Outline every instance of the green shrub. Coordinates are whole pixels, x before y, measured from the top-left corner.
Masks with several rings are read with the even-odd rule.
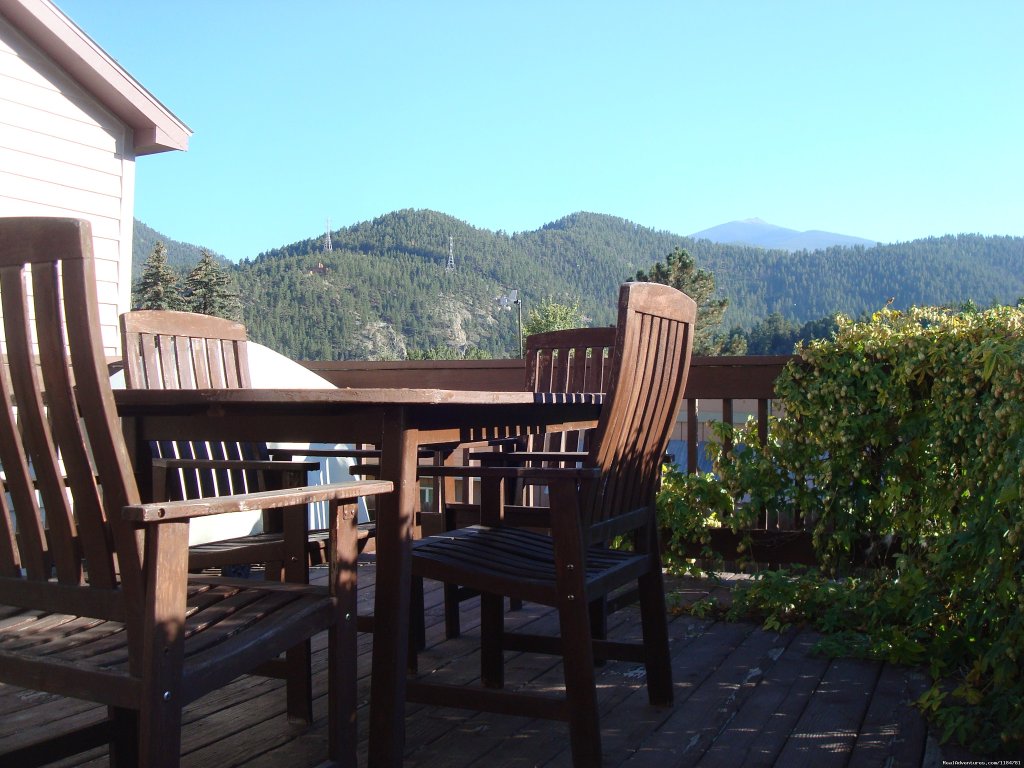
[[[756,426],[723,427],[735,443],[754,447],[717,456],[716,470],[732,495],[775,512],[798,514],[811,524],[822,571],[816,575],[767,574],[737,607],[759,610],[773,626],[808,618],[833,636],[829,646],[901,662],[928,662],[936,683],[920,702],[946,737],[955,737],[981,751],[1024,747],[1024,513],[1024,310],[1002,307],[978,313],[929,308],[879,312],[866,322],[842,320],[833,340],[813,341],[775,384],[783,415],[771,420],[769,444],[757,448]],[[853,564],[866,560],[877,568],[858,574]]]
[[[672,465],[664,465],[661,486],[657,499],[657,505],[661,534],[664,566],[673,574],[700,574],[713,572],[720,559],[711,551],[709,529],[730,521],[734,510],[733,500],[728,491],[712,474],[690,474],[682,472]],[[696,559],[687,554],[687,546],[690,542],[702,545],[701,560],[704,565],[699,565]]]

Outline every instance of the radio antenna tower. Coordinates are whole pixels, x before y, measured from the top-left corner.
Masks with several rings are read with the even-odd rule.
[[[453,245],[453,237],[449,235],[449,253],[447,262],[446,267],[446,272],[453,272],[455,268]]]
[[[326,219],[326,225],[325,236],[323,246],[323,252],[327,253],[333,251],[331,236],[330,218]]]

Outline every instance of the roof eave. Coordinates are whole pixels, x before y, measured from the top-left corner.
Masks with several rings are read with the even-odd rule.
[[[142,155],[174,150],[187,150],[191,130],[125,70],[73,22],[48,0],[0,0],[0,11],[17,29],[91,93],[108,109],[133,129],[135,155]]]

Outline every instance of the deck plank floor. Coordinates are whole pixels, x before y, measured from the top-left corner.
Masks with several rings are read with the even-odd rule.
[[[918,713],[908,705],[927,683],[918,670],[864,661],[820,658],[810,653],[817,635],[797,628],[778,635],[753,625],[676,615],[670,623],[676,704],[661,708],[648,706],[642,665],[617,661],[601,666],[598,679],[605,767],[640,768],[679,766],[703,768],[838,766],[907,766],[932,768],[967,753],[937,746]],[[326,662],[322,641],[314,644],[315,724],[308,730],[290,726],[285,718],[282,682],[247,676],[189,706],[184,714],[182,766],[238,766],[303,768],[320,764],[326,756],[326,719],[323,672]],[[566,724],[409,704],[405,765],[435,768],[565,766],[570,764]],[[427,584],[427,649],[419,656],[419,674],[453,683],[473,685],[478,681],[477,600],[463,603],[463,638],[444,642],[440,588]],[[103,716],[102,708],[0,685],[0,750],[34,735]],[[559,689],[562,669],[554,660],[536,655],[509,654],[508,686]],[[359,636],[361,765],[366,762],[371,635]],[[530,605],[507,616],[511,624],[538,632],[553,632],[557,624],[551,610]],[[637,609],[633,606],[611,615],[610,636],[625,639],[638,633]],[[360,567],[360,608],[371,609],[375,568],[371,559]],[[106,766],[106,749],[101,749],[54,766]],[[686,580],[674,583],[686,600],[716,587]]]

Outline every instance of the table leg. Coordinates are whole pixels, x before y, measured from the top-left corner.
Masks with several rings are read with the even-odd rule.
[[[419,492],[416,478],[418,442],[414,431],[406,428],[404,411],[398,410],[386,413],[381,446],[381,477],[395,484],[395,491],[378,498],[376,545],[377,561],[370,711],[369,766],[401,766],[404,754],[406,674],[409,635],[411,554],[412,530],[419,501]]]

